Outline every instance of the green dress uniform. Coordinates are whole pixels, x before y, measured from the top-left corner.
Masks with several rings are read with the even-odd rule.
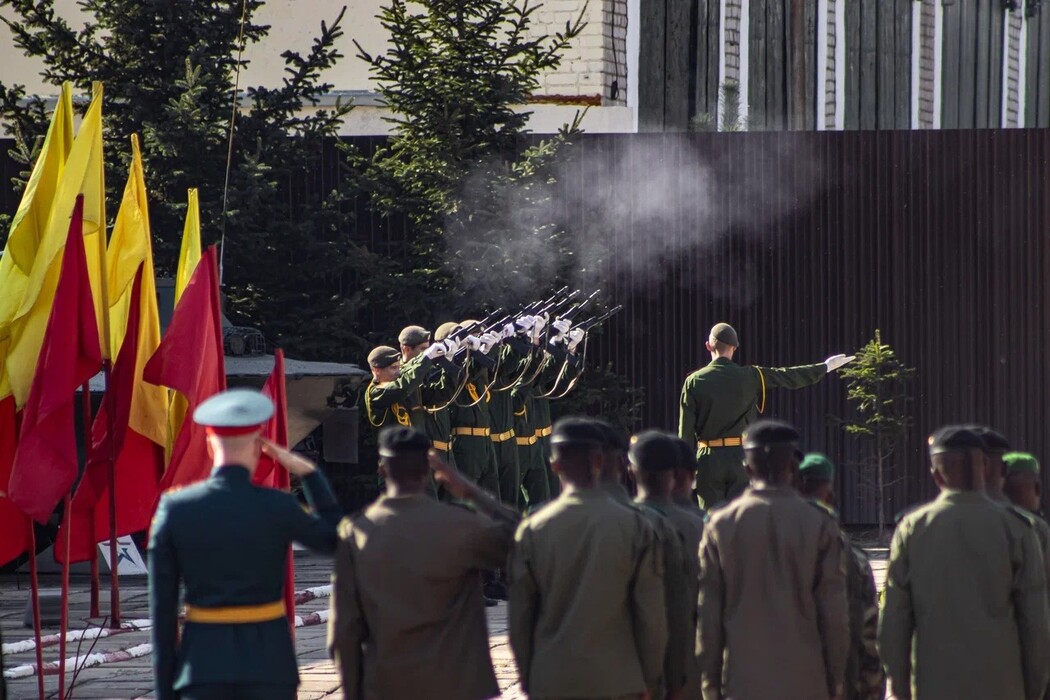
[[[689,563],[697,560],[696,549],[687,554],[685,541],[671,519],[672,511],[676,509],[669,499],[636,499],[634,503],[638,506],[654,528],[661,546],[664,565],[664,588],[667,617],[668,638],[664,668],[665,689],[668,694],[684,689],[690,676],[690,669],[696,666],[694,653],[696,628],[695,624],[697,593],[697,567]]]
[[[500,694],[492,667],[479,571],[503,566],[514,538],[514,518],[497,521],[458,506],[440,503],[419,494],[396,497],[383,496],[358,516],[342,521],[336,557],[328,645],[343,678],[343,695],[349,700],[380,698],[425,698],[433,700],[478,700]]]
[[[498,496],[500,492],[495,450],[492,442],[489,403],[491,395],[487,387],[487,372],[483,370],[468,370],[467,384],[450,408],[452,448],[457,468],[474,482],[489,492]]]
[[[537,370],[526,367],[525,378],[511,389],[511,396],[514,415],[515,442],[518,452],[518,459],[523,505],[529,508],[535,508],[551,499],[550,481],[547,475],[547,460],[541,440],[542,429],[539,422],[543,417],[536,405],[534,382],[526,381],[532,379]],[[547,356],[535,348],[531,353],[529,363],[545,362]]]
[[[449,404],[454,396],[455,388],[444,369],[434,368],[425,378],[420,390],[420,396],[424,411],[424,432],[431,441],[433,448],[439,451],[449,464],[454,464],[454,457],[451,450],[451,421]]]
[[[557,348],[546,354],[544,366],[537,381],[538,388],[534,395],[534,415],[537,425],[535,434],[541,447],[540,451],[543,461],[544,472],[547,478],[551,497],[557,496],[560,491],[560,481],[551,469],[550,460],[552,425],[551,400],[546,394],[551,394],[557,397],[568,389],[568,385],[579,375],[583,366],[581,358],[566,351],[562,348]]]
[[[282,595],[289,545],[294,541],[320,552],[334,552],[337,541],[336,529],[342,513],[323,475],[317,470],[302,479],[303,489],[315,513],[308,515],[290,493],[251,485],[249,470],[234,464],[215,468],[208,480],[162,495],[152,526],[149,545],[149,588],[156,698],[294,698],[298,679],[297,664]],[[179,580],[184,581],[187,618],[180,640],[178,632]]]
[[[554,698],[614,698],[662,688],[667,625],[660,551],[653,528],[638,509],[624,507],[610,498],[603,490],[568,488],[556,499],[526,519],[518,529],[511,557],[509,595],[510,639],[523,689],[535,700]]]
[[[697,445],[697,468],[696,489],[704,507],[708,509],[721,502],[735,498],[747,487],[748,479],[743,468],[742,434],[764,409],[766,390],[771,387],[797,389],[818,383],[827,374],[827,366],[823,363],[786,368],[771,368],[739,365],[728,359],[719,357],[687,377],[682,388],[680,406],[679,436],[688,443]]]
[[[423,355],[418,355],[404,365],[398,378],[390,382],[378,384],[373,380],[366,389],[365,398],[367,417],[372,426],[377,429],[396,424],[412,427],[420,431],[425,431],[425,413],[422,409],[422,402],[420,389],[433,365],[432,361]]]
[[[877,639],[892,690],[897,697],[919,700],[947,698],[1042,698],[1050,675],[1050,634],[1045,571],[1040,547],[1031,516],[1019,510],[995,504],[982,493],[944,489],[936,499],[904,516],[893,535],[884,604]]]
[[[700,585],[697,645],[704,699],[741,698],[800,698],[820,700],[842,692],[849,642],[845,563],[842,538],[835,520],[824,510],[806,501],[791,487],[748,488],[743,495],[710,515],[700,547]]]
[[[514,402],[511,391],[516,381],[527,368],[528,357],[519,356],[509,343],[500,347],[497,367],[489,401],[489,407],[491,426],[491,437],[496,457],[500,498],[504,504],[521,510],[523,500],[521,490],[521,477]]]

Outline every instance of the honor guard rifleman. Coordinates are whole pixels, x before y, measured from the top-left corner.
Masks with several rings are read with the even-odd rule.
[[[895,698],[1023,698],[1034,700],[1042,698],[1050,678],[1050,635],[1045,570],[1032,516],[1014,507],[993,503],[984,493],[984,444],[979,436],[964,426],[946,426],[928,438],[932,474],[940,496],[904,516],[893,535],[884,601],[878,632],[878,645]]]
[[[738,333],[728,323],[718,323],[712,328],[706,344],[712,362],[686,377],[681,394],[679,437],[696,446],[698,463],[696,490],[705,508],[709,509],[720,502],[733,499],[746,488],[748,480],[742,466],[741,435],[765,408],[767,389],[771,387],[797,389],[817,383],[826,375],[855,359],[844,355],[834,355],[822,363],[786,368],[773,368],[737,365],[732,358],[739,346]]]
[[[149,547],[149,584],[155,690],[158,699],[295,698],[298,679],[296,658],[282,594],[289,546],[294,541],[318,552],[334,552],[341,512],[323,475],[309,461],[261,438],[260,431],[275,409],[271,401],[256,391],[237,389],[215,395],[196,408],[192,420],[206,427],[214,468],[208,480],[162,495],[152,526]],[[300,480],[314,514],[307,513],[292,494],[250,484],[262,450]],[[180,581],[185,585],[185,624],[180,636],[178,629]]]

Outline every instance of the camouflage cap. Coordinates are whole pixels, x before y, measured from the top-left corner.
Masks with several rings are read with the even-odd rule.
[[[419,326],[406,326],[400,333],[398,337],[398,342],[402,345],[410,347],[414,347],[422,343],[430,340],[431,335],[429,331]]]
[[[368,356],[368,364],[372,367],[378,369],[385,369],[401,359],[401,354],[399,350],[388,346],[378,346],[371,351]]]
[[[799,474],[805,478],[824,481],[833,481],[835,469],[833,464],[825,455],[817,453],[811,453],[806,455],[801,462],[799,468]]]
[[[1021,452],[1008,452],[1003,457],[1003,461],[1006,467],[1006,474],[1026,472],[1040,474],[1040,466],[1038,461],[1032,454]]]
[[[735,329],[729,323],[721,322],[714,325],[710,332],[710,338],[734,347],[739,347],[739,342],[738,335]]]

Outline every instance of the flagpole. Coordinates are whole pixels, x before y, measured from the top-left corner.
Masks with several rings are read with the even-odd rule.
[[[119,629],[121,624],[117,548],[117,529],[116,516],[117,491],[112,424],[111,429],[107,431],[107,447],[108,451],[110,498],[109,503],[109,522],[110,528],[109,537],[111,586],[110,595],[110,629]],[[104,397],[107,402],[107,411],[112,421],[116,415],[116,408],[111,379],[112,361],[108,359],[104,361],[104,374],[106,389]]]
[[[43,656],[41,643],[42,639],[40,615],[39,594],[39,586],[36,555],[36,546],[34,524],[30,517],[26,516],[28,524],[27,545],[29,556],[31,591],[31,599],[33,611],[33,617],[36,663],[36,673],[38,682],[39,700],[45,700]]]
[[[65,696],[66,641],[68,629],[69,591],[70,575],[70,524],[71,497],[68,491],[64,498],[63,528],[65,533],[63,559],[60,621],[59,660],[58,698],[64,700]]]
[[[86,458],[85,463],[90,463],[92,444],[92,414],[89,382],[85,382],[81,387],[82,419],[82,434]],[[91,568],[90,597],[90,607],[89,616],[93,618],[99,618],[99,598],[100,586],[98,560],[97,543],[92,548],[92,556],[90,560]],[[64,529],[67,544],[71,536],[67,525]],[[91,540],[94,541],[94,533]]]

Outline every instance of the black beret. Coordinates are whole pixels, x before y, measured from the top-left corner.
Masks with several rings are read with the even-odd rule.
[[[592,421],[597,429],[601,432],[603,439],[603,447],[607,449],[627,452],[629,448],[627,436],[622,430],[606,421],[596,419]]]
[[[385,428],[378,435],[379,454],[383,457],[395,457],[428,451],[431,446],[431,441],[426,435],[410,427],[398,425]]]
[[[430,332],[419,326],[407,326],[399,333],[398,340],[400,344],[410,347],[414,347],[429,340],[431,336]]]
[[[743,444],[744,450],[761,448],[779,444],[788,444],[797,443],[800,438],[798,431],[788,423],[776,420],[761,420],[754,423],[745,430]]]
[[[551,445],[565,445],[570,444],[603,447],[606,441],[605,435],[594,420],[581,417],[567,417],[559,420],[552,426]]]
[[[969,427],[961,425],[951,425],[940,428],[928,437],[929,455],[934,455],[952,451],[958,451],[972,449],[985,449],[985,444],[981,437]]]
[[[1005,453],[1010,451],[1011,447],[1007,438],[1003,434],[988,426],[972,425],[973,426],[965,426],[980,437],[984,444],[986,452],[998,452]]]
[[[697,470],[696,453],[695,446],[676,436],[672,436],[672,438],[678,448],[680,455],[678,468],[693,471]]]
[[[383,369],[389,367],[401,358],[400,350],[387,346],[378,346],[371,351],[368,356],[368,362],[370,366],[379,369]]]
[[[658,430],[647,430],[632,437],[630,442],[629,457],[631,463],[642,471],[655,472],[675,469],[680,459],[680,451],[670,435]]]
[[[732,326],[727,323],[721,322],[712,327],[709,337],[726,344],[735,347],[739,347],[739,339],[736,331]]]

